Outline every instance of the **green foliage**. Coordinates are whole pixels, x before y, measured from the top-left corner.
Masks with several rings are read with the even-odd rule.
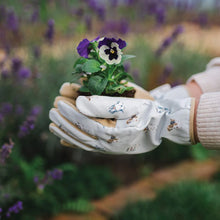
[[[87,86],[88,86],[89,90],[90,91],[92,95],[101,95],[103,91],[104,91],[106,86],[108,83],[108,79],[105,77],[103,77],[99,75],[94,75],[96,76],[92,76],[89,78]]]
[[[4,209],[8,207],[12,202],[19,198],[23,203],[24,210],[18,215],[16,215],[16,220],[25,219],[34,219],[38,216],[50,215],[65,211],[73,211],[82,213],[92,210],[90,200],[100,198],[106,195],[113,190],[114,190],[118,183],[117,179],[114,176],[109,169],[89,166],[78,167],[69,163],[62,163],[59,167],[63,172],[63,178],[60,180],[55,180],[50,184],[46,185],[43,190],[38,189],[36,184],[34,182],[34,178],[36,175],[43,179],[45,172],[45,165],[44,160],[40,157],[35,157],[35,159],[30,162],[25,161],[24,159],[16,149],[12,154],[10,160],[5,168],[7,171],[4,176],[1,176],[1,187],[1,191],[8,192],[10,196],[8,199],[0,200],[0,206]],[[3,172],[4,167],[0,167],[0,173]],[[12,175],[14,179],[10,179]]]
[[[211,57],[209,55],[205,54],[201,54],[197,52],[188,50],[183,47],[184,46],[179,45],[176,43],[173,48],[168,53],[164,55],[163,60],[163,62],[168,63],[172,63],[173,67],[174,67],[172,75],[175,79],[180,79],[184,82],[193,74],[195,74],[204,71],[206,67],[206,64],[210,61]]]
[[[190,148],[192,157],[197,160],[204,160],[208,158],[212,153],[212,152],[203,147],[201,144],[196,144],[198,145],[193,146]]]
[[[167,186],[163,190],[159,192],[156,198],[152,200],[140,201],[134,204],[130,204],[123,210],[111,219],[114,220],[118,219],[122,220],[127,219],[131,220],[135,219],[142,220],[148,219],[149,220],[177,220],[175,219],[184,220],[189,220],[187,219],[195,220],[199,219],[208,220],[217,220],[220,216],[219,212],[220,208],[220,190],[219,185],[197,182],[192,181],[190,182],[184,182],[174,185]]]
[[[72,201],[66,202],[67,203],[63,204],[62,209],[64,211],[71,211],[80,213],[84,213],[92,211],[93,209],[92,205],[86,200],[84,199],[79,198],[81,199],[74,200],[76,201]]]
[[[100,62],[93,59],[90,59],[88,60],[84,63],[82,67],[82,71],[86,72],[93,73],[97,72],[101,70],[100,63]]]

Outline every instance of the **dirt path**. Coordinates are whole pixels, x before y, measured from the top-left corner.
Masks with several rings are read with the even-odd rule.
[[[168,184],[174,183],[179,181],[188,179],[203,180],[207,180],[217,171],[220,164],[218,160],[208,160],[203,162],[193,161],[186,161],[171,167],[166,168],[162,169],[143,179],[131,185],[131,186],[119,188],[118,190],[104,198],[93,202],[94,210],[93,212],[84,215],[68,214],[62,214],[49,220],[107,220],[109,216],[113,214],[124,207],[128,202],[133,202],[137,201],[141,199],[147,199],[152,198],[156,195],[156,191],[161,188]]]

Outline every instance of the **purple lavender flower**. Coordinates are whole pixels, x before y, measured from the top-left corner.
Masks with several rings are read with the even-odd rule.
[[[10,103],[2,103],[0,107],[0,122],[3,122],[4,121],[4,117],[8,115],[12,112],[13,108],[12,104]]]
[[[135,2],[135,0],[126,0],[125,3],[127,6],[132,6]]]
[[[128,72],[130,68],[130,62],[126,61],[128,62],[124,62],[124,68],[125,72]]]
[[[173,39],[174,38],[179,37],[177,36],[181,34],[182,32],[183,34],[184,29],[182,25],[178,25],[174,30],[172,34]]]
[[[136,70],[133,70],[132,75],[133,76],[135,81],[138,81],[140,76],[140,73],[138,69],[134,69]]]
[[[0,5],[0,21],[4,19],[6,16],[6,9],[4,5]]]
[[[98,17],[103,20],[105,19],[106,10],[103,4],[100,4],[100,2],[98,2],[95,0],[87,0],[88,5],[93,11],[97,13]]]
[[[2,103],[1,106],[0,111],[3,115],[7,115],[11,113],[13,109],[13,107],[11,103]]]
[[[9,71],[7,69],[3,69],[1,73],[2,78],[6,79],[7,78],[9,77]]]
[[[118,5],[118,0],[111,0],[110,3],[111,3],[111,7],[116,8]]]
[[[53,180],[61,180],[63,175],[63,171],[60,169],[55,169],[50,173],[50,177],[51,176]]]
[[[4,199],[9,199],[10,198],[10,194],[8,193],[6,193],[3,195]]]
[[[84,13],[84,9],[82,7],[78,7],[80,8],[74,9],[72,10],[72,14],[73,14],[79,17],[83,17]]]
[[[31,111],[30,115],[33,116],[38,116],[42,110],[42,107],[40,106],[34,106]]]
[[[161,84],[165,83],[168,77],[169,77],[173,70],[173,65],[171,64],[167,64],[164,69],[162,75],[159,80],[160,85]]]
[[[2,208],[0,208],[0,214],[2,212]]]
[[[18,18],[15,14],[15,12],[11,10],[11,12],[10,10],[7,14],[7,19],[6,21],[8,29],[12,30],[13,31],[17,31],[19,27],[19,23]]]
[[[91,41],[90,41],[87,39],[83,39],[79,44],[77,48],[78,54],[83,57],[86,58],[88,58],[89,52],[90,54],[90,49],[89,47],[90,43],[98,40],[99,39],[99,35],[98,37],[94,39]]]
[[[21,105],[17,105],[15,108],[15,114],[19,116],[23,114],[24,112],[24,110],[22,106]]]
[[[22,64],[22,60],[20,58],[16,57],[12,59],[12,71],[15,73],[17,73],[20,68],[21,68]]]
[[[30,19],[32,23],[36,23],[38,21],[39,17],[39,10],[37,9],[35,9],[32,14],[31,17],[31,19]]]
[[[54,28],[54,20],[53,19],[49,19],[47,25],[47,31],[46,29],[45,36],[46,40],[50,43],[52,43],[54,36],[54,31],[55,33]]]
[[[12,147],[13,149],[14,144],[11,139],[10,141],[9,139],[9,143],[5,143],[1,148],[0,153],[0,164],[5,164],[6,159],[8,158],[11,153]]]
[[[146,5],[145,9],[146,8],[148,13],[152,15],[156,14],[158,10],[158,3],[155,1],[147,1],[145,7]]]
[[[30,69],[26,68],[27,67],[22,67],[18,72],[18,77],[21,79],[25,79],[30,77],[31,73]]]
[[[18,136],[21,137],[23,137],[29,134],[31,130],[35,129],[34,128],[35,118],[33,117],[29,117],[31,116],[27,117],[26,122],[25,120],[21,126],[20,124]]]
[[[20,212],[23,208],[23,202],[22,201],[18,201],[18,202],[14,204],[14,205],[9,208],[6,214],[6,217],[9,218],[10,217],[12,213],[16,214]]]
[[[120,21],[110,21],[106,22],[105,26],[102,29],[102,33],[105,35],[109,33],[118,33],[124,35],[128,33],[129,29],[129,22],[128,24],[127,20],[123,19]]]
[[[85,24],[88,31],[90,31],[92,28],[92,21],[91,16],[87,15],[85,17]]]
[[[48,171],[46,173],[42,179],[38,179],[40,178],[37,176],[34,177],[34,182],[37,186],[38,189],[42,190],[44,189],[46,185],[51,184],[52,184],[54,180],[61,180],[63,176],[63,171],[60,169],[55,168],[54,170]]]
[[[157,9],[155,16],[156,18],[157,24],[161,25],[164,24],[165,20],[165,9],[161,7]]]
[[[36,59],[39,59],[41,55],[41,51],[40,47],[36,46],[34,46],[33,49],[33,54]]]
[[[171,83],[171,87],[174,87],[185,83],[183,82],[185,81],[179,79],[175,80],[175,81]]]
[[[104,6],[102,5],[100,6],[96,9],[96,10],[98,17],[102,20],[106,19],[105,18],[106,10]]]
[[[119,33],[123,34],[123,35],[128,33],[129,29],[129,23],[125,20],[123,19],[119,24]]]
[[[29,134],[31,130],[33,130],[35,126],[35,123],[37,119],[37,117],[40,113],[41,111],[41,107],[37,106],[34,106],[31,111],[29,115],[28,115],[26,119],[22,124],[21,126],[20,124],[18,135],[19,137],[23,137]]]
[[[34,176],[34,179],[33,180],[36,185],[39,181],[39,177],[38,176]]]
[[[161,56],[162,54],[174,41],[183,31],[184,30],[182,26],[180,25],[178,25],[173,31],[171,35],[172,36],[167,37],[162,43],[158,49],[157,49],[155,54],[157,55],[155,56]]]
[[[200,27],[205,28],[203,27],[207,27],[208,23],[208,19],[207,14],[203,13],[202,13],[200,14],[199,14],[198,18],[198,22],[200,26]]]

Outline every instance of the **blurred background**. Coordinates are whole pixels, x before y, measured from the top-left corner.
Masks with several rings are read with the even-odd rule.
[[[210,59],[220,55],[220,0],[61,0],[57,1],[53,0],[1,0],[0,5],[0,219],[32,220],[45,219],[68,219],[179,219],[220,219],[220,179],[219,152],[206,150],[199,143],[195,146],[184,146],[175,144],[166,140],[155,150],[145,154],[129,156],[114,156],[87,152],[60,146],[58,138],[51,134],[48,129],[49,122],[48,113],[63,82],[72,82],[73,63],[78,57],[76,47],[83,38],[93,39],[98,36],[119,37],[127,42],[127,47],[123,53],[136,55],[136,58],[125,64],[126,69],[133,77],[135,82],[148,90],[164,83],[169,83],[173,86],[183,83],[193,74],[203,71]],[[126,195],[131,195],[133,201],[127,200],[126,196],[120,196],[120,189],[125,189]],[[139,192],[144,198],[135,197],[135,192]],[[141,188],[139,183],[147,184]],[[96,216],[91,218],[91,213]]]

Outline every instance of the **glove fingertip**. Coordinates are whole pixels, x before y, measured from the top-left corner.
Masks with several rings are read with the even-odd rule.
[[[86,115],[91,116],[91,115],[88,110],[89,109],[88,105],[90,100],[91,100],[90,96],[79,96],[76,100],[76,106],[78,110],[82,113]]]

